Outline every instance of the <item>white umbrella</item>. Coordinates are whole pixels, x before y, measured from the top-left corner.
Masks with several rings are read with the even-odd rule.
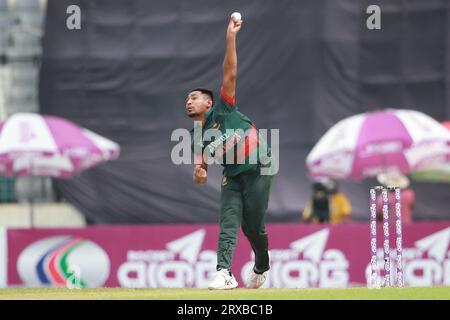
[[[450,183],[450,161],[446,161],[443,158],[443,161],[438,163],[431,164],[428,166],[411,172],[411,176],[414,180],[428,182],[441,182]],[[450,131],[450,120],[442,123],[444,127]]]
[[[372,177],[384,172],[391,171],[406,173],[422,168],[431,164],[440,162],[449,157],[450,153],[450,132],[444,128],[441,124],[430,117],[420,112],[412,110],[400,110],[388,109],[379,111],[360,114],[347,118],[339,122],[327,131],[314,147],[307,157],[306,161],[310,176],[314,179],[321,177],[329,177],[337,179],[361,179],[365,177]]]
[[[43,176],[61,178],[68,178],[99,163],[117,158],[120,152],[120,148],[118,144],[79,126],[65,119],[52,116],[46,116],[30,113],[17,113],[0,123],[0,174],[12,176]],[[31,204],[31,219],[33,214]]]

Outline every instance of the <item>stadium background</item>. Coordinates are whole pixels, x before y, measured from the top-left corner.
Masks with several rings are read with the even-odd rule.
[[[49,1],[46,21],[40,87],[40,112],[69,118],[118,142],[122,148],[121,159],[84,173],[78,179],[56,183],[61,194],[85,214],[91,223],[139,223],[216,222],[219,200],[221,167],[214,168],[207,186],[192,185],[192,168],[188,165],[174,166],[169,158],[174,143],[169,140],[175,128],[191,128],[191,122],[184,114],[184,101],[187,90],[199,86],[208,86],[217,92],[221,83],[221,64],[223,60],[225,27],[229,12],[241,11],[245,20],[244,28],[238,38],[238,72],[237,105],[261,128],[280,128],[280,170],[273,188],[269,211],[269,221],[299,221],[299,215],[311,193],[305,167],[305,157],[323,133],[336,122],[353,114],[384,108],[401,108],[421,110],[440,121],[450,118],[449,79],[450,40],[449,33],[450,8],[447,1],[291,1],[204,1]],[[449,185],[412,183],[417,196],[414,218],[418,220],[448,218]],[[368,187],[376,182],[369,180],[361,182],[341,183],[341,189],[351,198],[354,220],[367,220]],[[382,6],[382,30],[367,30],[365,7],[377,3]],[[65,26],[67,15],[65,9],[69,4],[79,4],[82,14],[82,30],[68,30]]]
[[[316,286],[326,280],[340,281],[338,286],[363,285],[365,266],[369,259],[368,188],[377,182],[373,179],[339,184],[352,203],[354,224],[337,225],[302,225],[299,215],[311,195],[311,183],[306,176],[305,157],[324,132],[339,120],[355,114],[385,108],[403,108],[420,110],[440,121],[450,120],[449,80],[450,4],[444,0],[375,1],[339,0],[224,1],[66,0],[0,0],[0,110],[2,119],[16,112],[36,112],[64,117],[120,143],[121,158],[84,172],[69,181],[34,177],[34,187],[24,179],[0,178],[0,286],[61,286],[57,277],[34,279],[40,258],[63,250],[82,266],[100,260],[101,268],[83,268],[83,276],[95,279],[100,269],[103,277],[90,285],[122,285],[120,279],[140,281],[119,270],[134,270],[133,263],[155,273],[170,265],[177,265],[173,272],[196,272],[207,264],[213,271],[220,187],[221,167],[211,167],[207,186],[192,184],[192,166],[171,164],[170,154],[175,142],[170,141],[171,132],[178,128],[191,128],[192,122],[184,114],[185,93],[193,87],[207,86],[216,91],[220,88],[226,23],[231,12],[240,11],[244,18],[244,27],[238,38],[238,75],[237,104],[260,128],[280,129],[280,170],[273,187],[268,217],[269,224],[273,250],[291,250],[299,256],[289,262],[279,258],[275,279],[281,278],[290,265],[310,265],[316,273],[331,265],[339,270],[307,281],[307,286]],[[410,271],[406,278],[408,285],[449,285],[449,252],[450,236],[448,202],[450,185],[411,181],[417,198],[412,218],[418,222],[405,227],[405,248],[410,254],[405,260]],[[27,191],[39,202],[56,202],[75,206],[85,220],[73,222],[78,228],[59,228],[19,229],[11,222],[18,209],[6,216],[8,205],[28,201]],[[35,208],[47,221],[37,219],[38,226],[71,226],[62,208],[48,205]],[[381,31],[366,29],[367,5],[378,4],[382,9]],[[243,275],[252,259],[248,245],[241,240],[238,248],[236,274]],[[81,30],[69,30],[66,25],[68,5],[78,5],[81,10]],[[169,259],[162,261],[132,260],[129,251],[165,252]],[[188,286],[204,286],[208,273],[200,282],[189,282],[189,277],[176,278]],[[174,281],[173,277],[161,275],[156,281]],[[31,257],[35,260],[20,269],[21,263]],[[71,252],[66,245],[81,244]],[[123,226],[130,224],[152,224],[148,226]],[[306,278],[296,277],[302,287]],[[28,226],[27,214],[24,220],[20,226]]]

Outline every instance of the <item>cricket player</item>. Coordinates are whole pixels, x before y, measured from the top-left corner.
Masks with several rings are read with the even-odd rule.
[[[187,115],[201,125],[202,132],[211,129],[220,130],[221,138],[208,142],[204,136],[194,137],[195,128],[191,130],[193,148],[196,143],[201,145],[202,150],[207,149],[211,156],[226,158],[228,153],[233,152],[232,161],[224,160],[223,178],[221,187],[220,214],[219,222],[220,226],[217,255],[217,273],[207,288],[212,289],[234,289],[239,285],[232,273],[232,261],[240,225],[250,243],[255,255],[255,264],[247,279],[247,288],[260,288],[266,279],[270,264],[270,253],[268,249],[268,237],[265,227],[265,218],[273,176],[269,174],[261,174],[261,168],[267,168],[267,160],[264,164],[258,156],[258,161],[249,161],[252,155],[267,155],[267,159],[271,160],[270,151],[264,139],[259,139],[256,127],[251,120],[238,111],[235,99],[237,68],[236,37],[242,26],[242,20],[236,21],[230,19],[226,35],[226,50],[223,66],[223,82],[219,97],[215,103],[213,93],[207,89],[200,88],[191,90],[186,99],[186,109]],[[196,183],[203,184],[207,181],[207,165],[202,156],[202,161],[194,167],[193,178]],[[226,129],[240,129],[244,134],[227,134]]]

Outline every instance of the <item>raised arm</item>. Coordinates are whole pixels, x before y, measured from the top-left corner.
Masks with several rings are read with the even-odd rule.
[[[235,95],[237,74],[237,64],[236,41],[236,36],[240,29],[241,29],[242,21],[235,21],[231,18],[227,29],[226,42],[226,51],[224,60],[223,65],[223,85],[222,87],[225,94],[230,97],[234,97]]]

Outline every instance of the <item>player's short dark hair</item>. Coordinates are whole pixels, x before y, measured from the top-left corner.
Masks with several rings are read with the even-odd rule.
[[[208,89],[202,88],[195,88],[191,90],[190,89],[189,93],[196,91],[200,91],[202,94],[206,94],[207,95],[211,98],[213,106],[214,104],[214,95],[212,91]]]

